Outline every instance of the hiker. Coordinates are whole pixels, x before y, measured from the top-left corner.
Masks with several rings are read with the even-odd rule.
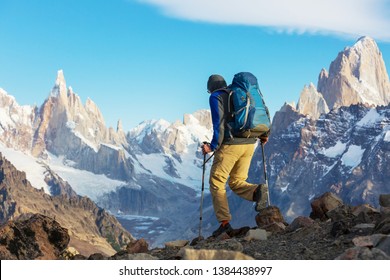
[[[213,126],[213,135],[211,143],[203,143],[202,148],[203,155],[215,151],[213,163],[211,168],[209,181],[214,211],[220,226],[220,227],[211,234],[215,237],[225,232],[229,234],[232,230],[230,223],[231,219],[225,187],[227,180],[232,191],[239,196],[247,200],[256,202],[256,210],[259,211],[267,206],[268,188],[263,184],[258,185],[248,183],[247,181],[250,164],[253,156],[256,142],[258,138],[242,138],[229,136],[229,129],[227,126],[229,115],[228,107],[229,93],[225,79],[219,75],[211,75],[208,80],[207,85],[207,91],[211,94],[209,100]],[[260,140],[264,145],[268,140],[268,136],[263,135]]]

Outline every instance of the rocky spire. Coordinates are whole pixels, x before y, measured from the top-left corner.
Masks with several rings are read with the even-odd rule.
[[[314,85],[311,82],[309,86],[305,86],[301,93],[297,108],[297,109],[299,113],[304,115],[308,115],[313,118],[318,119],[320,115],[325,113],[325,114],[329,112],[329,109],[324,98],[323,98],[322,94],[318,92]]]
[[[284,130],[285,129],[292,123],[299,119],[302,115],[296,109],[295,103],[294,102],[290,104],[286,102],[281,108],[280,110],[276,112],[272,121],[272,134],[276,134],[280,131]]]
[[[350,105],[359,103],[363,103],[371,105],[386,105],[390,103],[390,86],[389,77],[380,51],[376,43],[372,38],[366,37],[362,37],[356,42],[354,46],[345,48],[330,65],[329,73],[323,69],[319,75],[318,86],[318,91],[321,92],[330,108]]]
[[[66,83],[64,75],[63,70],[58,70],[56,79],[55,84],[51,92],[51,96],[56,97],[66,98],[67,92]]]
[[[123,132],[123,128],[122,121],[119,119],[117,123],[117,132]]]

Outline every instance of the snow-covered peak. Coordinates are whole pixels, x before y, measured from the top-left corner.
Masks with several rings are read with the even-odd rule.
[[[58,70],[56,79],[55,84],[52,90],[50,95],[54,97],[60,97],[65,98],[67,93],[65,77],[64,76],[63,70]]]
[[[149,120],[143,122],[129,132],[129,140],[134,144],[138,144],[141,150],[148,153],[155,153],[163,151],[168,154],[174,153],[179,154],[186,153],[193,148],[188,148],[192,145],[198,146],[202,141],[210,141],[212,133],[211,126],[211,117],[208,110],[201,110],[191,114],[184,114],[184,122],[178,121],[170,123],[165,120]],[[151,147],[151,143],[153,143],[153,148]]]
[[[171,124],[167,121],[163,119],[157,120],[153,119],[151,120],[147,120],[142,122],[137,126],[134,128],[130,130],[129,134],[131,138],[135,138],[136,139],[141,140],[147,135],[154,133],[160,134],[168,128]]]
[[[34,111],[34,107],[27,105],[22,106],[18,104],[14,96],[8,94],[4,89],[0,88],[0,123],[4,125],[6,123],[10,124],[13,123],[13,126],[16,127],[19,125],[24,125],[31,126],[33,118]]]
[[[56,85],[59,85],[63,83],[63,84],[67,84],[66,83],[63,71],[62,69],[58,70],[57,72]]]
[[[373,38],[366,36],[362,36],[364,37],[359,38],[353,47],[347,47],[346,50],[354,51],[362,53],[362,52],[366,52],[368,50],[372,50],[378,53],[380,52],[377,44]]]
[[[202,109],[204,110],[199,110],[195,112],[192,114],[186,114],[184,115],[183,124],[186,125],[198,125],[203,126],[209,129],[213,128],[212,127],[212,124],[210,116],[210,110]]]
[[[24,151],[28,151],[31,147],[31,143],[30,138],[33,134],[33,122],[35,118],[35,108],[31,106],[20,106],[16,101],[14,97],[10,95],[4,90],[0,88],[0,142],[3,142],[6,146],[11,147],[16,147]]]
[[[4,89],[0,88],[0,108],[7,107],[5,106],[9,107],[12,104],[16,103],[16,102],[15,98],[11,95],[8,94]]]
[[[4,96],[7,95],[8,97],[8,93],[2,88],[0,88],[0,96]]]
[[[92,151],[97,152],[102,143],[121,147],[128,145],[123,130],[119,133],[112,129],[106,127],[103,115],[97,105],[89,98],[83,103],[79,95],[75,93],[71,86],[67,89],[62,69],[57,72],[57,78],[50,97],[44,103],[41,108],[42,118],[39,127],[40,132],[38,141],[34,141],[35,145],[39,146],[34,154],[38,154],[46,150],[58,155],[64,155],[70,153],[70,149],[74,155],[78,155],[80,150],[84,147],[91,148]],[[44,138],[50,134],[51,138],[48,142]]]

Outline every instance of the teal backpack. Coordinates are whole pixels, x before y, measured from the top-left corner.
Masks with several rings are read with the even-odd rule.
[[[230,137],[247,138],[256,138],[262,136],[268,136],[270,132],[271,122],[268,108],[265,104],[261,91],[260,91],[257,79],[254,75],[248,72],[240,72],[234,76],[232,83],[229,87],[230,91],[229,95],[228,110],[231,115],[227,124],[230,131]]]

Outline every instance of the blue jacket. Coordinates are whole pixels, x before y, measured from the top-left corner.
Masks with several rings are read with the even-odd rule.
[[[218,149],[222,144],[236,145],[241,144],[252,144],[256,143],[257,139],[253,138],[234,138],[230,135],[229,130],[226,124],[228,120],[229,122],[228,100],[229,91],[223,89],[212,92],[209,99],[213,128],[213,136],[212,140],[210,144],[210,148],[214,151]]]

